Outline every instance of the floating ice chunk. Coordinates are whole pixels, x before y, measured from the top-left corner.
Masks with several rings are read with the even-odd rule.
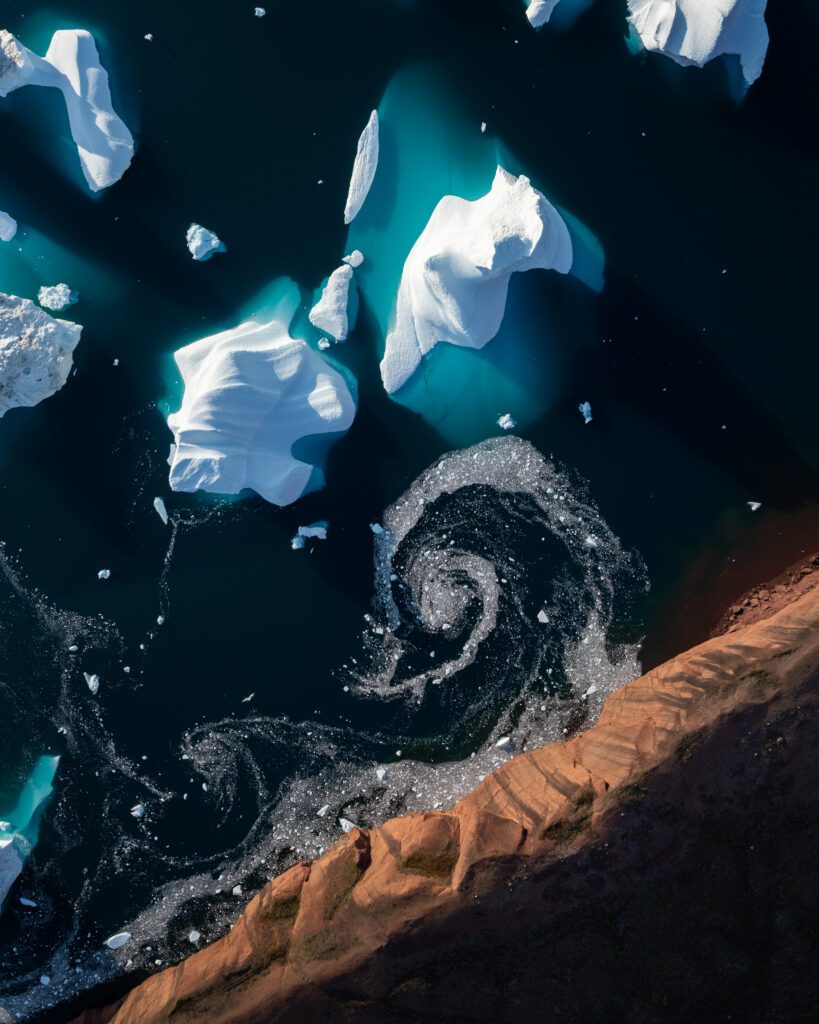
[[[512,741],[510,736],[504,736],[496,740],[495,747],[500,749],[504,749],[511,746]]]
[[[548,22],[554,9],[560,0],[528,0],[528,4],[526,14],[529,21],[534,28],[539,28]]]
[[[646,49],[663,53],[681,66],[700,66],[721,55],[738,55],[746,84],[750,86],[761,74],[770,38],[764,18],[767,0],[628,0],[628,19]]]
[[[202,490],[219,494],[236,494],[250,488],[272,503],[284,506],[296,501],[309,484],[315,467],[293,456],[293,444],[305,437],[346,431],[354,420],[355,404],[346,380],[304,341],[291,338],[287,329],[288,320],[274,319],[264,324],[252,321],[184,347],[174,354],[184,382],[184,395],[180,410],[167,418],[176,439],[169,456],[171,488],[177,492]]]
[[[138,803],[130,809],[130,813],[135,819],[140,819],[145,816],[146,810],[145,805],[141,803]]]
[[[196,223],[192,223],[187,230],[186,241],[188,249],[195,261],[207,261],[217,252],[222,253],[227,251],[226,247],[215,233]]]
[[[586,537],[584,544],[588,547],[592,549],[598,548],[599,544],[597,538],[592,535]]]
[[[90,674],[85,671],[84,676],[87,685],[92,695],[96,695],[98,693],[100,682],[99,676],[96,674]]]
[[[165,620],[166,621],[164,616],[160,614],[160,615],[157,616],[156,621],[157,625],[161,626],[165,624]]]
[[[163,524],[167,525],[169,521],[168,513],[164,501],[161,497],[155,497],[153,500],[153,507],[161,519]]]
[[[255,17],[260,18],[264,17],[266,14],[265,8],[261,7],[254,7],[254,13]]]
[[[46,987],[50,985],[51,980],[49,975],[44,974],[40,976],[39,981],[41,985]]]
[[[301,550],[305,548],[305,541],[303,537],[296,535],[291,540],[291,550]]]
[[[193,945],[198,945],[201,938],[201,933],[194,929],[189,933],[188,937],[188,941]]]
[[[78,296],[76,292],[72,291],[68,285],[63,282],[53,286],[44,286],[39,289],[38,296],[38,301],[41,306],[53,311],[60,311],[77,302]]]
[[[337,820],[340,826],[346,834],[359,827],[356,824],[348,819],[342,817]]]
[[[93,36],[85,30],[63,30],[55,32],[44,58],[40,58],[24,46],[9,32],[0,29],[0,97],[4,97],[14,90],[27,84],[57,88],[62,92],[68,114],[70,131],[78,152],[83,173],[89,188],[93,191],[104,189],[119,180],[130,165],[134,149],[133,136],[113,109],[107,74],[101,64]]]
[[[541,624],[547,624],[549,621],[548,615],[544,609],[542,609],[538,612],[537,619]]]
[[[485,122],[481,122],[481,124],[480,129],[482,134],[485,134],[487,127],[487,123]]]
[[[349,329],[348,308],[349,290],[353,277],[352,265],[344,264],[331,274],[319,300],[309,313],[309,320],[315,327],[331,335],[338,341],[346,340]]]
[[[154,34],[149,32],[145,34],[143,38],[147,41],[152,42],[154,39]]]
[[[111,569],[102,569],[97,572],[98,579],[103,580],[108,580],[111,576]]]
[[[241,896],[243,892],[241,884],[240,884],[233,887],[232,892],[233,896]]]
[[[592,409],[589,402],[583,402],[577,407],[582,416],[586,425],[592,422]]]
[[[110,936],[104,941],[104,945],[113,950],[116,950],[120,948],[132,939],[132,933],[127,931],[123,931]]]
[[[317,346],[320,351],[328,351],[331,347],[331,343],[325,336],[318,340]]]
[[[79,340],[82,329],[80,325],[52,317],[28,300],[0,292],[0,418],[10,409],[17,407],[31,407],[56,393],[65,384],[72,366],[72,354]]]
[[[38,906],[37,902],[25,897],[20,897],[19,902],[21,905],[27,908],[35,908]]]
[[[379,782],[386,782],[389,778],[389,770],[385,767],[378,767],[376,770],[376,776]]]
[[[243,698],[241,702],[244,703],[250,703],[253,699],[255,696],[255,691],[244,698]]]
[[[325,817],[328,812],[330,808],[330,804],[325,804],[316,812],[318,817]]]
[[[374,535],[378,536],[382,536],[385,532],[384,527],[377,523],[370,523],[370,529]]]
[[[9,242],[15,237],[17,230],[17,222],[7,213],[0,211],[0,241]]]
[[[502,429],[508,431],[514,429],[518,425],[514,419],[510,414],[507,413],[500,416],[497,421],[497,425]]]
[[[481,348],[497,335],[504,314],[511,273],[539,268],[568,273],[572,264],[572,245],[566,224],[555,209],[524,175],[516,178],[498,166],[490,192],[474,202],[450,195],[441,199],[405,262],[397,298],[394,325],[388,335],[380,372],[387,392],[398,391],[414,373],[423,358],[441,341],[465,347]]]
[[[321,521],[308,526],[298,526],[297,536],[305,539],[309,538],[322,540],[326,540],[329,526],[325,521]]]
[[[762,506],[761,502],[753,501],[748,501],[747,504],[751,511],[755,512],[759,510]]]
[[[344,218],[345,224],[350,224],[361,210],[371,187],[377,168],[379,153],[379,123],[377,111],[373,110],[367,124],[359,139],[345,207]]]
[[[351,253],[343,257],[341,261],[348,264],[354,268],[358,268],[364,262],[364,255],[360,250],[356,249]]]

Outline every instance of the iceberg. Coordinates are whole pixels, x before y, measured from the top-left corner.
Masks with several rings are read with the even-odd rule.
[[[72,366],[72,354],[79,341],[82,327],[71,322],[54,318],[28,300],[0,292],[0,418],[10,409],[17,407],[32,407],[56,393],[65,384]]]
[[[169,517],[164,501],[161,497],[155,497],[153,500],[153,506],[162,521],[164,525],[168,525]]]
[[[579,404],[578,409],[584,420],[584,424],[588,425],[593,420],[591,404],[587,401]]]
[[[500,416],[497,421],[497,425],[502,429],[506,431],[512,430],[516,428],[517,424],[514,418],[508,412]]]
[[[352,265],[345,263],[331,274],[319,300],[310,311],[309,320],[314,326],[332,336],[338,341],[345,341],[350,328],[348,313],[349,290],[353,277]]]
[[[78,296],[76,292],[72,291],[68,285],[63,283],[52,286],[44,286],[39,289],[38,294],[38,301],[40,305],[52,311],[60,311],[77,302]]]
[[[341,261],[348,264],[353,268],[358,268],[364,262],[364,255],[360,250],[356,249],[349,254],[343,257]]]
[[[534,28],[539,28],[548,22],[554,9],[560,0],[528,0],[526,15],[529,21]]]
[[[226,247],[215,233],[196,223],[192,223],[187,230],[186,241],[188,249],[195,261],[205,262],[212,257],[214,253],[227,251]]]
[[[44,804],[53,792],[53,782],[59,762],[59,757],[46,756],[38,758],[33,773],[24,786],[15,808],[10,811],[0,810],[0,816],[4,819],[0,824],[0,909],[24,866],[25,861],[36,843]]]
[[[323,521],[307,526],[299,526],[296,534],[291,540],[291,546],[293,550],[300,550],[304,548],[306,539],[326,540],[328,531],[328,523]]]
[[[512,273],[536,268],[553,269],[566,275],[572,267],[573,251],[568,228],[559,213],[523,174],[517,178],[498,166],[490,192],[473,202],[451,195],[442,198],[406,259],[399,288],[393,326],[388,334],[380,372],[387,392],[396,392],[408,381],[428,353],[441,341],[459,346],[480,349],[496,336],[504,316],[509,280]]]
[[[220,494],[236,494],[249,489],[275,505],[289,505],[304,493],[319,468],[293,455],[293,446],[307,438],[346,432],[355,417],[355,401],[346,380],[327,360],[304,341],[290,336],[288,328],[300,304],[298,290],[294,288],[267,321],[249,320],[232,329],[207,337],[177,351],[174,356],[183,380],[184,392],[180,409],[167,418],[175,439],[169,454],[171,489],[189,492],[200,490]]]
[[[701,67],[710,60],[722,55],[738,55],[746,85],[750,86],[761,74],[768,47],[769,36],[764,17],[767,0],[628,0],[628,19],[645,49],[662,53],[681,65]]]
[[[377,167],[379,155],[379,123],[377,111],[373,110],[366,126],[359,139],[344,212],[344,224],[351,224],[363,206],[373,182]]]
[[[17,222],[7,213],[0,211],[0,241],[9,242],[15,237],[17,230]]]
[[[38,56],[24,46],[8,31],[0,29],[0,99],[26,84],[58,88],[64,96],[71,134],[77,149],[84,177],[90,189],[95,192],[110,186],[120,179],[130,165],[134,151],[134,140],[129,130],[113,109],[107,73],[101,64],[93,36],[86,30],[59,30],[54,34],[44,58]]]

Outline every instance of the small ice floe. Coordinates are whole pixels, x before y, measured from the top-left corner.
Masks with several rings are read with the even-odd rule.
[[[242,699],[241,703],[250,703],[253,699],[255,696],[255,692],[250,694],[246,697]]]
[[[351,253],[343,257],[342,261],[355,269],[362,265],[364,259],[364,255],[360,250],[356,249]]]
[[[46,986],[50,985],[51,978],[47,975],[43,974],[40,977],[39,981],[42,986]]]
[[[351,224],[363,206],[373,182],[377,167],[379,155],[379,123],[377,111],[373,110],[366,126],[359,139],[344,212],[344,224]]]
[[[77,653],[79,649],[78,645],[74,644],[69,646],[68,651],[71,653]]]
[[[17,230],[17,221],[5,212],[0,211],[0,241],[7,242],[11,241],[15,237]]]
[[[321,337],[317,343],[317,346],[320,351],[325,351],[331,348],[331,342],[325,337]]]
[[[254,7],[254,16],[258,18],[263,18],[266,14],[266,9],[262,7]]]
[[[99,689],[100,681],[98,674],[90,674],[86,672],[84,676],[87,685],[92,695],[96,695]]]
[[[582,416],[586,425],[592,422],[592,409],[589,402],[583,402],[577,407]]]
[[[384,782],[388,781],[389,777],[389,770],[385,767],[378,767],[376,770],[376,776],[379,782]]]
[[[154,38],[154,34],[149,32],[145,34],[143,38],[147,41],[152,42],[153,42]]]
[[[754,512],[758,511],[762,506],[761,502],[753,501],[748,501],[747,504],[750,510]]]
[[[585,540],[585,546],[589,548],[596,549],[599,545],[599,541],[592,535],[588,535]]]
[[[592,695],[597,692],[597,687],[595,684],[591,684],[582,696],[583,699],[587,699]]]
[[[294,550],[300,550],[304,548],[306,539],[327,540],[328,524],[325,522],[318,522],[311,525],[298,527],[297,533],[291,540],[291,548]]]
[[[25,897],[20,897],[19,901],[22,906],[29,908],[37,908],[37,902]]]
[[[138,803],[130,809],[130,813],[134,818],[139,819],[144,818],[146,811],[144,804]]]
[[[193,222],[189,227],[186,234],[186,241],[188,249],[195,261],[207,261],[214,253],[227,251],[226,247],[215,233]]]
[[[385,532],[384,527],[377,523],[370,523],[370,529],[374,535],[378,536],[382,536]]]
[[[346,834],[359,827],[356,824],[348,819],[342,817],[337,820],[340,826]]]
[[[538,612],[537,619],[541,624],[548,624],[549,620],[547,612],[543,608]]]
[[[5,832],[10,831],[12,828],[11,822],[3,820],[5,821],[0,821],[0,831]]]
[[[487,123],[485,122],[481,122],[481,124],[480,129],[482,134],[485,134],[487,127]]]
[[[316,812],[318,817],[325,817],[328,812],[330,808],[330,804],[325,804]]]
[[[188,941],[193,945],[198,945],[201,938],[201,933],[194,929],[189,933],[188,937]]]
[[[38,294],[38,301],[41,306],[52,311],[60,311],[77,302],[78,296],[76,292],[72,291],[68,285],[63,282],[53,286],[44,286],[39,289]]]
[[[157,625],[160,626],[164,625],[166,620],[164,616],[160,614],[160,615],[157,616],[156,621]]]
[[[241,896],[243,893],[242,887],[239,883],[238,885],[234,886],[232,890],[232,895],[237,896]]]
[[[504,736],[496,740],[495,747],[499,749],[508,749],[511,745],[512,741],[510,736]]]
[[[119,358],[115,358],[112,363],[113,367],[118,367],[120,362]]]
[[[132,939],[132,933],[125,931],[111,935],[107,938],[104,943],[109,949],[115,950],[120,948]]]
[[[111,569],[102,569],[97,572],[98,579],[103,580],[108,580],[111,576]]]
[[[517,425],[516,421],[508,412],[500,416],[497,421],[497,425],[502,429],[506,431],[514,429]]]
[[[155,497],[153,500],[153,507],[165,525],[167,525],[169,521],[169,516],[164,501],[161,497]]]

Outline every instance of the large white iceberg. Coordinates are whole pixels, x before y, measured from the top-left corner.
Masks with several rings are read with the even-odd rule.
[[[106,188],[120,179],[130,164],[134,149],[133,137],[126,126],[113,109],[107,73],[101,64],[93,36],[85,30],[62,30],[55,33],[43,59],[22,45],[9,31],[0,30],[0,98],[25,85],[37,85],[57,88],[62,92],[66,105],[72,137],[77,148],[84,176],[90,189],[96,191]]]
[[[760,76],[765,59],[769,38],[764,16],[767,0],[628,0],[629,20],[646,49],[663,53],[681,65],[701,67],[713,58],[723,55],[735,55],[739,57],[745,82],[750,85]]]
[[[188,249],[195,261],[206,261],[217,252],[227,252],[226,246],[215,233],[193,222],[189,227],[186,234],[186,241]]]
[[[17,230],[17,221],[5,212],[0,211],[0,241],[9,242],[15,237]]]
[[[533,27],[540,28],[549,21],[551,15],[559,0],[528,0],[526,15]]]
[[[350,327],[348,313],[349,289],[353,279],[353,267],[345,263],[331,274],[319,300],[309,313],[309,320],[314,326],[332,336],[338,341],[346,340]]]
[[[345,224],[350,224],[360,211],[367,197],[375,176],[379,155],[379,123],[377,111],[373,110],[366,126],[359,139],[345,207],[344,218]]]
[[[29,300],[0,292],[0,418],[10,409],[17,407],[31,407],[54,394],[65,384],[72,365],[72,354],[80,338],[82,326],[71,322],[54,318]]]
[[[388,334],[380,372],[387,392],[393,393],[404,386],[424,358],[441,341],[465,347],[481,348],[497,334],[504,316],[509,280],[513,272],[542,268],[568,273],[574,259],[568,228],[552,204],[522,175],[516,178],[498,166],[490,192],[473,202],[451,195],[441,199],[406,260],[397,297],[394,325]]]
[[[292,338],[287,331],[297,300],[267,322],[248,321],[233,329],[202,339],[174,353],[184,384],[184,394],[180,410],[167,418],[175,439],[170,455],[170,485],[174,491],[206,491],[221,494],[236,494],[249,488],[274,504],[284,506],[296,500],[307,488],[316,467],[293,456],[293,445],[305,437],[347,431],[355,416],[355,402],[344,377],[304,341]]]

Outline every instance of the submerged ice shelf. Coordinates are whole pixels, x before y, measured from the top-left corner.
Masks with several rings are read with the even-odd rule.
[[[72,354],[79,341],[82,329],[80,325],[52,317],[29,300],[0,292],[0,418],[10,409],[17,407],[32,407],[56,393],[65,383],[72,366]]]
[[[764,16],[767,0],[628,0],[629,20],[646,50],[663,53],[680,65],[701,67],[710,60],[723,55],[738,55],[746,84],[751,85],[761,74],[767,50],[769,38]]]
[[[53,782],[59,762],[59,757],[44,756],[38,759],[33,772],[23,789],[15,807],[9,811],[0,810],[0,910],[12,886],[21,873],[24,863],[37,841],[39,825],[43,805],[53,791]]]
[[[504,315],[509,279],[513,273],[536,268],[553,269],[566,275],[572,267],[572,243],[564,220],[543,195],[522,175],[517,178],[498,166],[490,192],[474,202],[447,195],[437,205],[427,225],[406,260],[397,299],[394,326],[388,335],[380,372],[385,388],[390,394],[405,385],[425,357],[440,341],[469,348],[481,348],[496,336]]]
[[[72,137],[77,148],[83,173],[89,188],[93,191],[104,189],[119,180],[130,165],[134,150],[133,136],[113,108],[107,73],[101,64],[93,36],[88,31],[76,29],[55,32],[44,58],[38,56],[24,46],[8,31],[0,29],[0,99],[26,84],[58,88],[64,97]]]
[[[167,418],[175,439],[170,451],[170,486],[177,491],[206,491],[218,494],[236,494],[251,489],[270,502],[282,506],[293,503],[308,487],[318,468],[294,456],[293,448],[300,440],[318,435],[346,432],[355,417],[355,402],[347,381],[327,360],[304,341],[290,336],[289,327],[300,302],[297,288],[293,285],[270,319],[246,321],[235,328],[197,341],[175,352],[175,359],[185,385],[181,408]]]

